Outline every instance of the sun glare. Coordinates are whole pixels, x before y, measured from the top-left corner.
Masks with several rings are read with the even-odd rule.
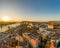
[[[1,18],[3,19],[1,20],[5,21],[9,21],[11,19],[7,16],[5,16]]]

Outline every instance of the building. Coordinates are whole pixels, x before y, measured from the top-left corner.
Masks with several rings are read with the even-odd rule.
[[[60,29],[60,24],[55,24],[54,27],[54,29]]]
[[[49,29],[53,29],[54,28],[53,24],[48,24],[48,27]]]

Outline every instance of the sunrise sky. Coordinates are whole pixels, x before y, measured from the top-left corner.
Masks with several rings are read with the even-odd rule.
[[[20,21],[24,20],[31,21],[53,21],[51,20],[56,21],[60,21],[60,0],[0,0],[0,19],[1,21],[4,16],[5,16],[9,17],[11,21]]]

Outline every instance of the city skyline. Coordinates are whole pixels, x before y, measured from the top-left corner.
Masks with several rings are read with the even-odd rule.
[[[2,17],[7,16],[11,18],[11,20],[16,21],[60,21],[60,1],[58,0],[0,0],[0,21]]]

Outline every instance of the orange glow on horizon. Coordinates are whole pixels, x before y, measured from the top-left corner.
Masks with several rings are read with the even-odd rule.
[[[13,17],[9,16],[2,16],[0,20],[0,22],[20,22],[20,19],[18,18]]]
[[[2,16],[2,21],[10,21],[10,17],[6,16],[4,16],[3,18]]]

